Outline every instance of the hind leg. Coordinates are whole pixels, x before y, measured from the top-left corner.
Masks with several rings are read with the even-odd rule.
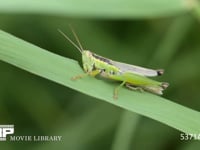
[[[144,92],[143,88],[141,87],[135,86],[131,84],[127,83],[124,85],[131,90],[142,92]]]

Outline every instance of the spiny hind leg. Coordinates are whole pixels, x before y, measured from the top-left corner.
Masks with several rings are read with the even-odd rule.
[[[126,85],[126,81],[123,81],[121,84],[114,89],[113,98],[116,99],[118,98],[118,94],[119,90],[122,86],[124,86],[125,83]]]
[[[93,71],[82,74],[72,77],[71,80],[75,80],[83,78],[89,75],[90,76],[96,77],[95,76],[101,73],[101,70],[93,70]]]
[[[131,90],[142,92],[144,92],[144,89],[141,87],[136,86],[126,83],[125,86]]]

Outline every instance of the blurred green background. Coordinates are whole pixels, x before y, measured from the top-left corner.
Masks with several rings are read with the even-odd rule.
[[[60,29],[72,37],[68,24],[71,24],[75,29],[79,37],[84,48],[106,57],[123,62],[153,68],[164,68],[165,72],[164,76],[157,79],[169,82],[170,86],[164,93],[164,97],[180,104],[191,108],[198,111],[200,110],[199,92],[200,86],[200,33],[199,15],[195,13],[184,11],[171,12],[170,10],[163,14],[153,15],[126,16],[126,14],[119,17],[111,12],[107,14],[103,12],[95,16],[87,13],[81,15],[81,11],[62,15],[51,13],[41,13],[40,11],[33,13],[21,8],[20,11],[13,6],[8,9],[10,5],[5,5],[6,9],[2,9],[4,5],[0,7],[0,29],[1,29],[29,42],[59,55],[77,60],[81,63],[81,57],[78,51],[58,33],[57,29]],[[198,141],[180,141],[180,132],[156,121],[131,113],[107,103],[98,100],[29,73],[3,62],[0,62],[0,124],[15,124],[15,135],[58,135],[62,136],[62,142],[0,142],[0,149],[9,150],[27,149],[40,150],[62,149],[77,150],[98,150],[137,149],[141,150],[145,149],[160,150],[176,149],[181,150],[199,149],[200,145]],[[124,134],[119,132],[120,127],[123,123],[122,115],[131,120],[132,128],[127,127],[127,131],[130,135],[128,141],[124,141]],[[81,10],[82,3],[77,1],[77,4]],[[146,5],[145,0],[144,3],[141,7]],[[115,8],[114,1],[112,7]],[[118,134],[121,134],[120,139]]]

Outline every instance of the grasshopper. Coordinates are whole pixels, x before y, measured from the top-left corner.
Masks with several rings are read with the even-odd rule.
[[[67,35],[60,30],[58,30],[73,46],[77,48],[82,55],[82,58],[83,68],[85,72],[84,74],[73,77],[72,76],[72,80],[76,80],[84,77],[89,75],[90,76],[94,77],[98,75],[99,75],[104,78],[119,81],[122,83],[114,89],[113,98],[116,99],[118,98],[118,92],[120,88],[121,87],[125,85],[128,88],[133,90],[146,91],[154,94],[161,95],[164,93],[162,91],[166,89],[169,85],[167,82],[160,82],[153,80],[147,77],[161,76],[164,72],[165,71],[162,69],[156,69],[158,70],[149,69],[137,66],[119,62],[103,57],[92,52],[88,50],[84,50],[77,35],[73,29],[71,28],[73,34],[75,38],[78,45],[73,42]]]

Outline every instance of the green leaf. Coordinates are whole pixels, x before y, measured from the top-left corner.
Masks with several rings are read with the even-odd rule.
[[[160,17],[172,15],[176,15],[187,11],[191,9],[191,2],[188,0],[94,0],[83,0],[85,1],[79,0],[50,0],[52,1],[46,0],[39,1],[33,0],[14,0],[16,1],[10,0],[0,0],[0,12],[5,13],[23,13],[44,14],[70,16],[104,18],[139,18]]]
[[[123,87],[120,91],[118,100],[113,100],[113,90],[117,84],[108,82],[103,80],[99,80],[92,77],[88,77],[75,81],[70,80],[71,77],[78,75],[83,73],[83,72],[77,61],[72,60],[52,53],[31,44],[22,40],[0,30],[0,60],[4,61],[27,71],[68,87],[88,95],[107,102],[112,104],[148,117],[154,119],[172,127],[181,131],[188,133],[200,133],[200,113],[194,110],[190,109],[158,96],[148,93],[143,93],[131,91]]]

